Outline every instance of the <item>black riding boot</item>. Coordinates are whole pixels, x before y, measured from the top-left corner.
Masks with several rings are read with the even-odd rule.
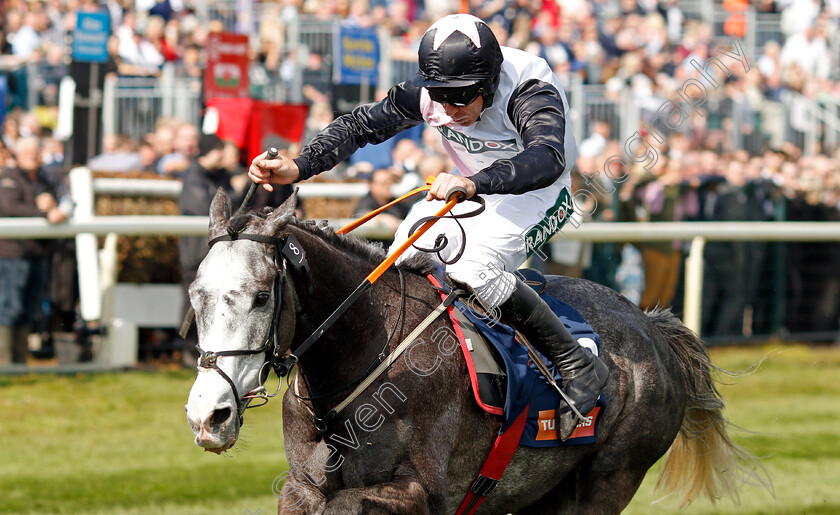
[[[594,407],[609,377],[609,370],[602,360],[578,344],[561,321],[535,291],[518,278],[516,288],[510,298],[500,306],[502,318],[525,337],[527,341],[552,361],[562,377],[562,389],[582,415],[586,416]],[[562,442],[567,440],[579,422],[573,411],[562,402],[556,412],[557,433]]]

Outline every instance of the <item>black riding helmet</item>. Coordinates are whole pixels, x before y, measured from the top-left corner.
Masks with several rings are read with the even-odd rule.
[[[450,91],[454,88],[464,88],[480,84],[485,108],[491,106],[499,81],[499,77],[503,58],[500,46],[488,25],[478,18],[467,14],[453,14],[440,19],[427,30],[422,39],[418,50],[420,85],[430,89],[444,88]]]

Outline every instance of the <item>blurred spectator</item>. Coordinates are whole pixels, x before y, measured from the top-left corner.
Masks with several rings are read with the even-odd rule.
[[[783,9],[781,19],[781,30],[789,37],[803,32],[814,25],[819,14],[820,10],[819,2],[815,0],[793,0],[789,2],[784,2],[788,5]]]
[[[223,141],[224,144],[222,160],[222,167],[233,177],[247,176],[247,171],[242,163],[241,156],[241,150],[234,141],[228,139]],[[285,150],[288,150],[288,145],[286,145]]]
[[[138,153],[140,160],[139,166],[140,171],[157,173],[156,164],[158,160],[158,156],[155,150],[154,144],[152,142],[152,137],[147,135],[139,142]]]
[[[808,75],[821,79],[828,78],[831,68],[831,63],[828,45],[824,37],[820,34],[815,26],[809,26],[801,32],[796,33],[788,37],[782,49],[779,60],[782,67],[795,66]]]
[[[167,23],[161,15],[153,15],[146,18],[145,26],[144,37],[164,59],[164,61],[176,61],[179,57],[179,49],[176,45],[177,41],[173,41],[171,37],[167,38],[166,35]],[[177,32],[177,25],[175,29]]]
[[[197,148],[199,140],[199,132],[197,127],[191,123],[180,123],[175,130],[173,144],[173,152],[163,156],[158,163],[158,172],[163,175],[173,177],[181,177],[187,170],[190,165],[191,159],[196,156]]]
[[[19,132],[20,136],[28,137],[30,136],[41,137],[42,128],[37,115],[31,111],[26,111],[21,113],[19,120]]]
[[[166,156],[174,152],[174,130],[168,120],[159,120],[155,132],[146,136],[153,147],[156,157],[154,163],[154,171],[162,175],[163,173],[160,163],[164,156]]]
[[[303,141],[307,142],[324,128],[332,122],[334,118],[332,110],[328,102],[324,101],[313,102],[310,108],[309,114],[306,120],[306,123]]]
[[[22,239],[0,241],[0,364],[11,362],[25,364],[28,350],[27,339],[32,329],[32,322],[41,312],[41,304],[47,279],[47,260],[50,250],[50,242],[46,240],[27,240]],[[40,154],[39,141],[34,137],[23,137],[17,141],[14,154],[16,166],[12,168],[4,168],[0,173],[0,217],[45,217],[51,223],[60,223],[66,220],[67,214],[59,205],[55,194],[47,190],[48,185],[39,180]]]
[[[8,33],[8,37],[11,43],[12,54],[24,60],[30,60],[33,56],[34,52],[41,47],[41,41],[40,32],[46,28],[42,24],[38,13],[29,10],[23,15],[21,25],[13,32]],[[9,25],[15,24],[16,22],[9,21]]]
[[[703,303],[702,314],[703,334],[710,336],[735,335],[743,335],[745,297],[744,278],[747,249],[745,243],[734,241],[708,241],[704,249]],[[732,160],[724,175],[711,175],[704,177],[699,189],[702,207],[701,220],[722,222],[743,221],[747,219],[746,200],[742,189],[744,182],[741,163]]]
[[[610,134],[610,128],[609,123],[603,120],[599,120],[594,123],[594,129],[591,135],[582,141],[579,148],[580,155],[587,156],[597,156],[604,153]]]
[[[184,10],[185,6],[183,0],[135,0],[135,7],[138,12],[146,12],[152,16],[157,16],[167,21],[175,15]]]
[[[180,213],[184,215],[207,216],[213,198],[220,187],[231,192],[230,179],[227,171],[223,167],[223,158],[224,142],[214,133],[200,136],[198,155],[192,159],[184,177],[182,190],[178,203]],[[194,279],[198,266],[207,253],[206,237],[179,237],[179,257],[182,275],[182,283],[186,288]]]
[[[394,183],[394,171],[388,168],[379,168],[372,173],[369,183],[369,193],[358,201],[354,213],[354,217],[360,217],[385,205],[395,199],[391,190]],[[405,206],[402,202],[389,208],[371,220],[375,223],[382,224],[390,230],[395,231],[407,214],[410,206]]]
[[[92,171],[113,172],[125,172],[138,171],[143,168],[140,154],[136,145],[127,135],[121,134],[106,134],[103,138],[103,152],[95,156],[88,161],[87,165]]]
[[[201,48],[194,44],[190,44],[184,48],[180,65],[176,69],[176,76],[186,78],[202,79],[204,72],[202,65]]]
[[[16,109],[7,114],[3,120],[2,125],[2,133],[0,136],[4,145],[9,149],[13,149],[17,140],[20,136],[19,123],[23,111],[19,109]]]
[[[632,209],[638,221],[666,222],[680,221],[685,210],[679,166],[675,161],[672,166],[666,161],[653,167],[653,173],[645,174],[639,169],[634,172],[642,175],[634,192]],[[656,307],[670,307],[676,290],[682,259],[679,243],[675,241],[641,242],[636,244],[642,254],[644,273],[644,286],[639,304],[643,310],[650,310]]]
[[[391,165],[399,175],[416,172],[418,163],[424,154],[422,150],[418,146],[417,142],[410,138],[404,137],[395,142],[391,155]]]
[[[165,60],[163,55],[150,40],[136,30],[136,16],[134,12],[128,10],[124,15],[121,26],[116,31],[119,43],[118,54],[126,66],[122,68],[119,73],[144,76],[153,75],[159,75],[161,67]]]
[[[430,154],[422,156],[417,165],[417,170],[419,177],[419,185],[425,184],[427,180],[436,178],[441,173],[447,172],[451,168],[448,163],[448,158],[438,154]]]
[[[55,168],[62,169],[64,164],[64,143],[55,138],[50,131],[50,134],[45,136],[42,140],[42,163],[45,168]]]
[[[772,40],[765,43],[762,54],[757,60],[757,66],[760,72],[765,78],[775,76],[778,74],[781,66],[780,59],[781,47],[778,42]]]

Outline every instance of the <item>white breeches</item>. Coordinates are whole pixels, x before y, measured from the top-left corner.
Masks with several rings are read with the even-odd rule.
[[[570,177],[566,174],[551,186],[519,195],[485,195],[486,210],[477,216],[456,220],[444,218],[435,223],[414,245],[418,247],[432,248],[439,233],[445,234],[449,244],[439,253],[444,260],[450,261],[462,246],[465,232],[466,239],[463,255],[457,262],[444,266],[447,272],[453,279],[471,286],[486,308],[494,310],[508,299],[517,284],[513,273],[527,260],[526,236],[536,225],[540,223],[557,203],[563,189],[569,190]],[[417,220],[423,217],[434,215],[445,205],[444,201],[428,201],[424,199],[416,203],[397,230],[391,252],[410,237],[408,232]],[[478,206],[477,202],[465,201],[456,205],[451,212],[456,214],[474,211]],[[398,259],[397,264],[421,251],[412,246]],[[464,234],[458,228],[457,221],[464,227]],[[437,254],[431,254],[432,258],[439,262]]]

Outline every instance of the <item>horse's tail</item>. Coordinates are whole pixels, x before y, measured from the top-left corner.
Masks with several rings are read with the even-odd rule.
[[[683,491],[680,508],[688,504],[698,496],[702,495],[713,501],[727,495],[737,503],[739,499],[739,488],[744,483],[764,486],[772,491],[772,485],[755,457],[732,440],[727,430],[728,421],[723,417],[724,402],[716,387],[711,373],[712,368],[727,373],[713,364],[702,342],[697,335],[683,324],[669,309],[656,309],[647,313],[648,317],[667,340],[677,357],[685,379],[687,394],[686,410],[679,433],[668,452],[656,486],[665,490],[669,495]]]

